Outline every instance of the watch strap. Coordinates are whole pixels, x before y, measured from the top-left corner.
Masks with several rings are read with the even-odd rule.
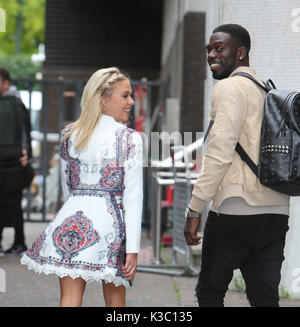
[[[201,214],[198,212],[194,212],[190,210],[189,210],[186,218],[188,219],[189,218],[200,218]]]

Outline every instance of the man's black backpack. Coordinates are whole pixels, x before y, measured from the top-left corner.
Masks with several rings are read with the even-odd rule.
[[[254,163],[238,142],[235,149],[238,152],[242,160],[245,161],[254,174],[258,177],[262,185],[278,192],[292,196],[300,196],[300,92],[294,92],[281,90],[277,90],[274,84],[270,79],[262,85],[250,75],[242,71],[231,76],[242,76],[250,79],[267,93],[264,105],[264,111],[261,132],[261,139],[258,166]],[[211,120],[204,138],[205,141],[215,120]]]
[[[257,165],[253,162],[238,142],[236,149],[243,161],[244,160],[259,179],[261,184],[274,190],[292,196],[300,196],[300,93],[281,90],[277,90],[273,82],[269,79],[264,87],[250,75],[246,73],[240,72],[231,76],[242,76],[250,79],[267,93],[264,105],[264,111],[261,132],[261,138],[259,158],[259,164]]]

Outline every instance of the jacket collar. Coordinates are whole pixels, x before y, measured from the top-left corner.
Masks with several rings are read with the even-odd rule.
[[[236,73],[239,72],[244,72],[254,76],[256,75],[255,70],[247,66],[241,66],[237,68],[229,75],[231,76]]]

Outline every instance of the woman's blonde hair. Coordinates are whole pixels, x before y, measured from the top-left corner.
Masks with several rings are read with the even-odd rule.
[[[81,100],[81,114],[78,120],[73,123],[68,131],[63,135],[62,141],[66,140],[72,133],[76,131],[75,140],[75,147],[78,151],[86,148],[89,140],[102,114],[103,100],[109,99],[112,93],[113,87],[115,83],[129,78],[125,74],[121,73],[119,69],[115,67],[110,67],[112,68],[101,69],[95,72],[90,78],[84,88]]]

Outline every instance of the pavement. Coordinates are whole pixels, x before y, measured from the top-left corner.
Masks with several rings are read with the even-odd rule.
[[[0,257],[0,307],[57,307],[59,302],[60,292],[58,276],[54,275],[39,275],[20,264],[20,256],[13,255]],[[197,276],[180,276],[172,275],[172,269],[169,269],[170,274],[152,272],[138,271],[135,277],[133,287],[127,289],[127,307],[197,307],[197,303],[194,294],[194,290],[197,280]],[[82,306],[85,307],[103,307],[105,306],[102,294],[101,286],[95,282],[87,283]],[[139,257],[139,265],[146,265],[150,264],[156,270],[153,264],[153,253],[152,242],[144,231],[142,234],[141,251]],[[48,223],[34,222],[25,222],[24,228],[27,246],[30,246],[35,239],[45,228]],[[250,307],[244,292],[228,291],[225,298],[225,307]],[[4,250],[10,247],[13,240],[13,234],[14,232],[12,228],[4,228],[2,243]],[[163,262],[171,262],[172,258],[172,247],[162,248],[161,255]],[[280,299],[280,306],[285,307],[296,307],[300,306],[300,301],[288,299]]]

